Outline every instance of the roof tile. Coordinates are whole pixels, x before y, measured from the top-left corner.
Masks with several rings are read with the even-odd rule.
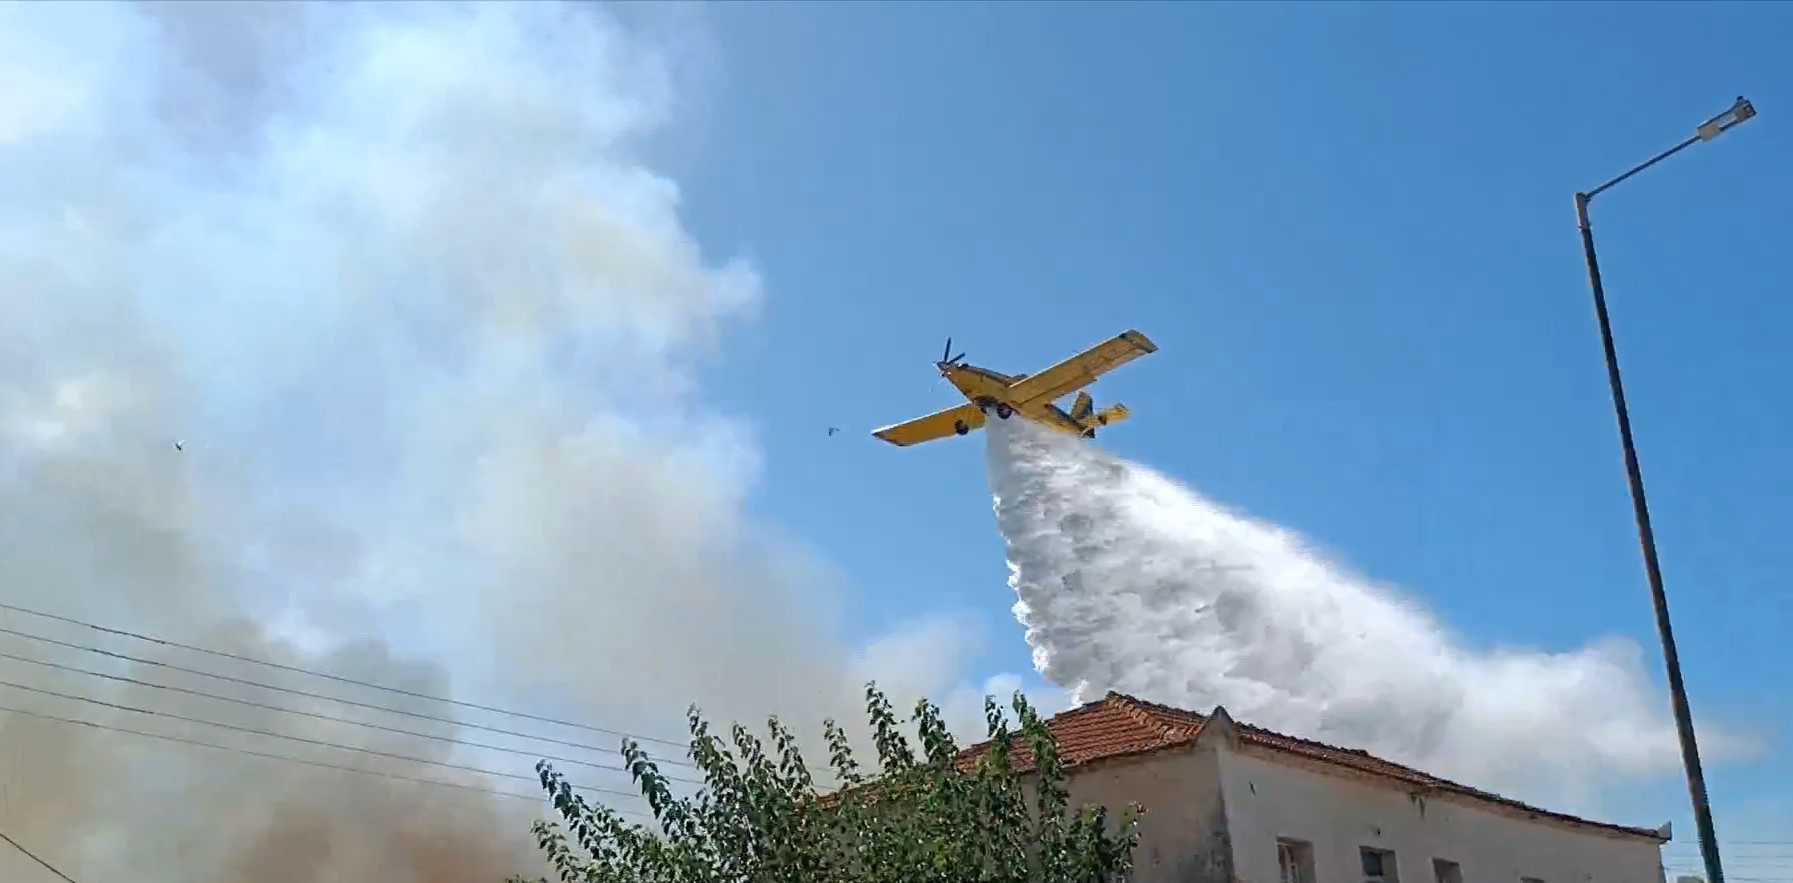
[[[1111,693],[1107,698],[1069,710],[1049,719],[1047,725],[1055,739],[1061,761],[1068,767],[1093,761],[1150,752],[1193,741],[1204,720],[1201,715],[1146,703]],[[1031,770],[1035,764],[1031,751],[1018,734],[1011,739],[1011,763],[1017,771]],[[989,753],[991,742],[985,742],[965,750],[958,761],[961,768],[968,767]]]
[[[1046,722],[1057,743],[1060,757],[1067,769],[1100,760],[1146,754],[1194,742],[1208,718],[1199,713],[1147,701],[1111,691],[1104,698],[1055,715]],[[1594,821],[1540,808],[1454,782],[1353,749],[1341,748],[1241,723],[1236,728],[1241,741],[1435,791],[1449,793],[1577,825],[1662,840],[1655,831]],[[1033,755],[1017,734],[1012,740],[1011,762],[1017,771],[1033,770]],[[989,753],[991,743],[986,742],[964,749],[956,765],[967,770]]]

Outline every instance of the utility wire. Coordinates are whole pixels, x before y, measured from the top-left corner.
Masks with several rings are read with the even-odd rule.
[[[1697,865],[1685,864],[1679,866],[1671,865],[1664,868],[1665,873],[1672,873],[1678,875],[1692,875],[1704,877],[1703,868]],[[1780,869],[1774,866],[1764,867],[1759,866],[1752,868],[1742,868],[1746,874],[1781,873]],[[1784,875],[1777,879],[1788,880],[1793,880],[1793,877]],[[1750,876],[1737,879],[1750,880]],[[1726,878],[1730,879],[1731,875],[1727,873]]]
[[[605,764],[574,758],[536,752],[394,727],[298,709],[289,708],[122,676],[8,653],[0,651],[0,657],[59,670],[130,684],[243,705],[249,707],[297,715],[457,745],[582,766],[594,769],[615,772],[629,772],[628,768],[615,764]],[[666,779],[691,784],[705,785],[703,780],[667,775]]]
[[[537,777],[514,773],[509,773],[444,761],[437,761],[373,749],[350,746],[332,742],[185,716],[48,690],[0,680],[0,685],[53,697],[96,705],[117,710],[176,720],[272,738],[283,739],[317,746],[349,751],[496,777],[539,783]],[[640,800],[641,794],[593,786],[574,786],[575,790]]]
[[[114,733],[130,735],[193,747],[199,747],[264,759],[291,763],[319,768],[360,774],[395,780],[482,793],[490,795],[544,802],[547,798],[542,794],[526,794],[459,783],[341,765],[181,737],[114,726],[0,705],[0,713],[14,714],[30,718]],[[620,814],[646,819],[645,815],[631,811],[617,810]]]
[[[680,749],[688,747],[683,742],[637,735],[621,731],[403,689],[308,669],[182,643],[0,602],[2,609],[82,627],[101,632],[289,672],[323,678],[362,687],[381,690],[411,697],[603,734],[661,744]]]
[[[0,830],[0,838],[19,852],[24,855],[67,883],[77,883],[72,878],[47,861],[34,854],[4,832]]]
[[[1739,845],[1766,846],[1793,846],[1793,840],[1724,840],[1722,844],[1726,846]],[[1687,848],[1696,848],[1691,845]]]
[[[462,727],[592,751],[613,752],[617,749],[532,734],[372,703],[195,669],[175,664],[39,635],[0,626],[0,633],[74,650],[235,684],[280,692],[325,701]],[[684,760],[655,758],[656,763],[695,768],[695,764]],[[1,609],[10,605],[0,604]]]
[[[1730,848],[1725,850],[1727,861],[1734,857],[1741,861],[1751,861],[1775,863],[1785,863],[1793,868],[1793,853],[1781,852],[1755,852],[1745,848]],[[1664,851],[1664,860],[1673,861],[1688,860],[1698,863],[1698,856],[1679,852],[1670,852]]]
[[[569,747],[601,752],[617,750],[589,744],[537,735],[434,715],[210,672],[0,626],[0,633],[140,664],[162,667],[172,671],[389,713]],[[325,678],[372,689],[571,727],[687,750],[689,745],[671,740],[639,735],[415,692],[368,682],[191,645],[1,602],[0,609],[75,625],[100,632],[220,657],[250,662],[282,670]],[[657,765],[700,769],[691,761],[668,757],[652,757]],[[832,778],[833,772],[808,766],[809,772],[820,780]]]

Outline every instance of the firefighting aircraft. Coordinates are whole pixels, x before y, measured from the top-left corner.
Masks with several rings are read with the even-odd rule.
[[[967,399],[967,403],[875,431],[874,436],[896,445],[907,446],[942,438],[951,434],[964,435],[983,426],[991,411],[1002,420],[1018,415],[1058,431],[1094,439],[1097,427],[1113,425],[1130,417],[1130,411],[1120,402],[1098,411],[1089,393],[1081,390],[1114,368],[1157,350],[1157,346],[1139,331],[1129,330],[1034,375],[1021,374],[1012,376],[963,362],[964,354],[951,355],[951,338],[936,367]],[[1053,402],[1074,390],[1079,393],[1068,413]]]

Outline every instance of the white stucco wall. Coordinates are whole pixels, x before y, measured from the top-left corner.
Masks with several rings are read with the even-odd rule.
[[[1463,883],[1518,883],[1523,876],[1551,883],[1662,883],[1659,846],[1653,841],[1572,828],[1556,823],[1516,818],[1470,804],[1459,798],[1429,797],[1422,806],[1403,791],[1290,765],[1275,752],[1247,746],[1216,751],[1234,870],[1240,883],[1279,883],[1276,843],[1278,836],[1312,843],[1316,883],[1362,883],[1361,846],[1395,852],[1399,883],[1434,883],[1433,858],[1443,858],[1460,864]]]

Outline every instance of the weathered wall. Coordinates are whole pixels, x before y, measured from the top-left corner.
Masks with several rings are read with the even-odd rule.
[[[1464,883],[1518,883],[1523,876],[1551,883],[1662,883],[1659,846],[1651,841],[1512,817],[1456,799],[1434,796],[1420,803],[1401,790],[1296,767],[1245,747],[1216,754],[1233,850],[1233,863],[1240,883],[1279,883],[1276,837],[1304,840],[1313,844],[1315,883],[1362,883],[1360,846],[1394,851],[1399,883],[1434,883],[1433,858],[1458,862]]]
[[[1210,746],[1192,749],[1164,751],[1134,760],[1110,761],[1071,771],[1070,792],[1072,806],[1094,803],[1106,806],[1116,815],[1130,802],[1140,803],[1147,810],[1140,823],[1141,841],[1135,853],[1134,883],[1230,883],[1232,876],[1224,811],[1221,800],[1216,753]]]

